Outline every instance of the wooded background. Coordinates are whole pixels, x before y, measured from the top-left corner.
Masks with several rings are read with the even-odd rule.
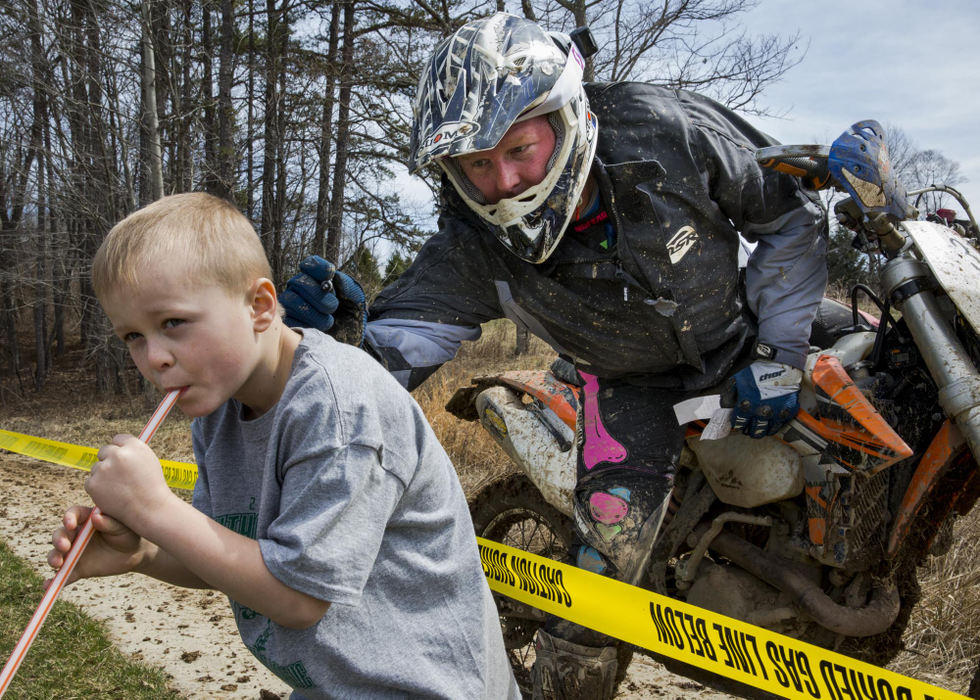
[[[129,212],[168,193],[202,190],[233,200],[257,227],[280,287],[307,254],[316,253],[343,264],[372,292],[405,268],[422,241],[434,231],[434,177],[427,175],[428,196],[404,196],[412,100],[421,67],[438,41],[469,20],[500,9],[521,14],[561,32],[589,25],[601,50],[587,65],[587,80],[639,79],[702,92],[748,115],[766,113],[764,89],[805,57],[805,42],[798,36],[751,35],[739,23],[740,15],[757,3],[753,0],[533,0],[488,3],[475,0],[10,0],[0,6],[0,395],[43,389],[54,358],[80,343],[97,391],[122,391],[126,354],[112,336],[91,292],[88,275],[91,258],[110,227]],[[958,167],[940,155],[909,148],[908,167],[951,170],[943,180],[955,185]],[[864,274],[860,262],[849,274]]]

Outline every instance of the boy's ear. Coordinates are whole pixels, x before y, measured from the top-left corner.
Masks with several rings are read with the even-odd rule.
[[[277,297],[275,287],[271,280],[264,278],[259,278],[254,282],[250,291],[250,304],[255,332],[262,332],[268,329],[279,316]]]

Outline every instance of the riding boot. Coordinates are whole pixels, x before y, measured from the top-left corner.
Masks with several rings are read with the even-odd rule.
[[[538,629],[535,641],[536,659],[532,670],[533,700],[611,700],[614,694],[617,665],[616,648],[611,646],[598,648],[576,644],[550,635],[542,629]]]

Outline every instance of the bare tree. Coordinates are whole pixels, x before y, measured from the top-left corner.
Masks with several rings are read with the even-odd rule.
[[[921,149],[899,126],[885,124],[884,128],[887,148],[893,171],[909,192],[934,185],[956,186],[965,180],[958,163],[949,159],[937,150],[931,149]],[[934,213],[949,202],[950,195],[939,192],[931,192],[923,195],[916,205],[921,214]]]
[[[324,252],[341,265],[365,250],[410,253],[425,240],[435,201],[407,207],[398,186],[407,156],[414,92],[422,69],[436,43],[466,22],[499,8],[515,11],[559,31],[588,23],[602,45],[593,70],[598,79],[647,78],[719,93],[699,71],[712,67],[722,83],[743,86],[724,97],[731,104],[747,104],[763,83],[779,75],[778,54],[800,48],[786,39],[768,45],[749,38],[740,50],[719,39],[738,37],[737,18],[750,0],[670,0],[654,5],[638,0],[497,0],[489,5],[472,0],[292,0],[14,0],[0,9],[0,175],[4,228],[0,241],[0,284],[5,284],[0,316],[3,352],[13,353],[19,325],[33,317],[38,381],[43,381],[46,351],[80,343],[92,353],[98,389],[117,390],[124,365],[92,298],[87,277],[91,256],[112,224],[134,208],[164,193],[202,188],[234,200],[255,221],[280,284],[308,252]],[[310,29],[322,16],[323,34]],[[12,375],[7,361],[0,377]]]
[[[345,191],[347,162],[350,146],[350,108],[351,94],[354,77],[354,49],[355,21],[354,16],[355,0],[344,0],[343,37],[341,53],[340,86],[337,127],[336,154],[333,171],[333,182],[325,247],[327,257],[332,260],[339,260],[341,227],[344,210],[343,200]]]
[[[259,231],[276,280],[281,279],[283,267],[283,210],[282,206],[284,193],[282,186],[285,164],[283,160],[284,136],[281,128],[283,85],[285,78],[286,51],[289,38],[289,0],[266,0],[267,29],[264,78],[265,84],[263,101],[264,119],[261,214]]]
[[[330,162],[333,126],[333,116],[336,103],[335,88],[337,81],[337,67],[341,6],[338,2],[333,2],[330,6],[330,20],[328,34],[326,62],[326,75],[321,122],[320,140],[318,144],[320,166],[316,210],[316,221],[312,249],[315,253],[329,257],[327,249],[327,232],[330,209],[330,168],[324,166]]]
[[[568,31],[578,26],[589,26],[597,41],[600,50],[591,60],[586,72],[586,80],[618,81],[642,79],[676,88],[703,92],[731,108],[748,113],[768,113],[760,99],[766,87],[784,76],[789,69],[798,64],[806,52],[799,34],[783,37],[771,35],[751,36],[739,23],[740,16],[758,4],[756,0],[548,0],[520,0],[522,13],[552,29]]]
[[[144,104],[143,121],[147,144],[148,161],[147,165],[150,201],[163,197],[163,180],[162,155],[160,137],[159,116],[157,108],[157,73],[153,41],[153,32],[150,13],[150,0],[143,0],[140,4],[142,24],[142,55],[143,63],[141,72]]]

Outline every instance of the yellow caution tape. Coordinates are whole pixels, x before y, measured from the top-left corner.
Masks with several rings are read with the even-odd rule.
[[[477,541],[484,573],[492,590],[546,612],[654,652],[787,698],[809,700],[914,700],[967,699],[961,695],[750,624],[568,565],[479,537]],[[96,449],[0,430],[0,449],[86,471],[97,461]],[[161,460],[168,485],[191,490],[197,478],[196,464]]]
[[[92,465],[97,461],[97,449],[11,432],[0,429],[0,449],[31,457],[36,459],[66,466],[85,471],[90,471]],[[166,460],[160,460],[168,486],[184,489],[192,490],[197,478],[197,469],[196,464]]]
[[[787,698],[845,700],[934,700],[966,697],[744,622],[571,566],[477,537],[484,573],[492,590],[559,617],[657,653]]]

